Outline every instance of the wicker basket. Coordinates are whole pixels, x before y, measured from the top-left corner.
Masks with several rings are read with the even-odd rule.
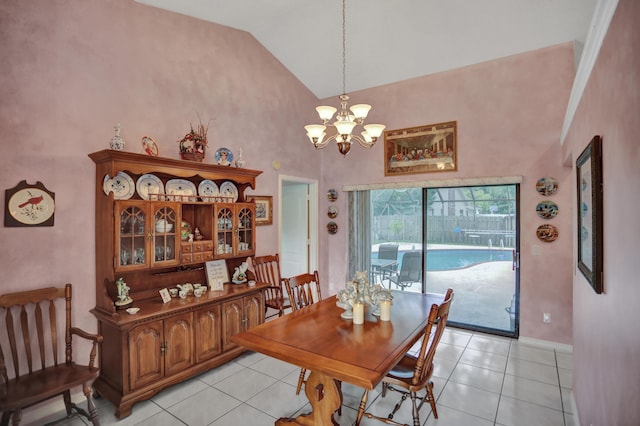
[[[195,152],[191,153],[187,152],[181,152],[180,155],[183,160],[187,160],[191,161],[202,162],[205,156],[205,154],[201,152]]]

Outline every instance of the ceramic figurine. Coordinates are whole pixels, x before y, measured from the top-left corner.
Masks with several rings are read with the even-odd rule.
[[[117,123],[114,127],[115,132],[115,136],[111,139],[111,141],[110,145],[112,150],[117,150],[121,151],[124,150],[125,143],[124,139],[120,136],[120,123]]]
[[[129,297],[129,293],[130,287],[128,287],[123,278],[119,278],[116,282],[117,288],[117,295],[118,299],[115,303],[117,309],[121,309],[133,303],[133,300]]]
[[[245,164],[245,162],[242,157],[243,153],[243,150],[239,148],[238,157],[235,163],[235,164],[237,168],[244,168]]]

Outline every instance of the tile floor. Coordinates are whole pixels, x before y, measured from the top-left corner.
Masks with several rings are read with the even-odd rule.
[[[516,426],[540,425],[555,426],[570,426],[574,424],[571,405],[572,369],[572,354],[558,350],[527,345],[516,340],[448,328],[442,338],[437,353],[433,380],[439,416],[438,420],[433,418],[429,405],[425,404],[420,411],[421,425],[434,426],[489,426],[493,425]],[[227,364],[163,391],[149,400],[134,405],[132,415],[119,421],[114,416],[114,406],[100,397],[96,401],[102,425],[135,425],[170,426],[174,425],[209,426],[272,426],[277,418],[297,415],[308,411],[309,407],[305,396],[295,396],[295,387],[300,370],[296,366],[256,353],[249,352]],[[362,390],[343,382],[344,402],[342,416],[335,416],[340,425],[353,425]],[[383,399],[378,388],[370,392],[368,411],[385,417],[399,399],[399,394],[391,392]],[[39,426],[63,416],[63,411],[38,419],[29,418],[29,409],[23,415],[23,425]],[[411,424],[411,403],[408,399],[394,418],[399,421]],[[59,424],[77,426],[88,424],[85,419],[74,417]],[[374,420],[363,419],[362,424],[384,424]],[[78,400],[85,409],[87,401]]]

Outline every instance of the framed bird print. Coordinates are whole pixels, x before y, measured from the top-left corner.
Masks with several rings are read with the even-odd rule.
[[[55,193],[51,192],[39,181],[34,185],[27,184],[26,180],[22,180],[18,185],[5,191],[5,227],[54,226],[55,201]]]

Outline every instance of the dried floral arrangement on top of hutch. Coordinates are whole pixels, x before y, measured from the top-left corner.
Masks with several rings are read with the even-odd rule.
[[[231,360],[246,350],[229,341],[232,335],[264,322],[264,303],[262,291],[268,284],[250,285],[225,283],[222,291],[208,291],[198,297],[172,298],[165,304],[159,290],[206,281],[205,261],[224,259],[230,272],[255,252],[255,203],[245,201],[244,191],[255,186],[255,180],[261,171],[164,158],[105,149],[88,155],[96,163],[96,305],[92,312],[98,320],[99,333],[104,337],[99,356],[100,376],[94,383],[94,390],[116,406],[116,417],[121,418],[130,415],[134,403],[147,399],[163,389]],[[126,283],[132,303],[121,308],[135,307],[131,314],[117,306],[119,279]]]

